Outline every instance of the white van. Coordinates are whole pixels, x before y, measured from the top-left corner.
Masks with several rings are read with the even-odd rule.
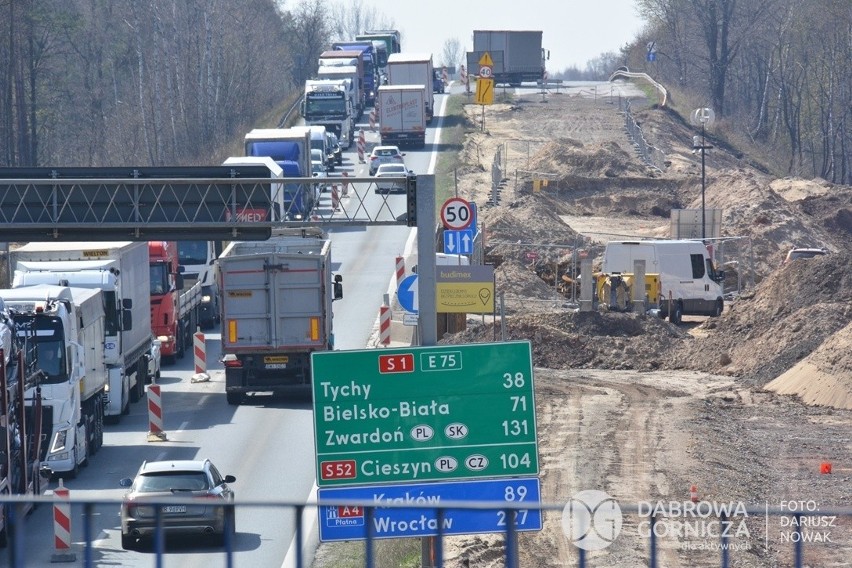
[[[326,136],[326,127],[317,125],[310,126],[311,146],[312,150],[318,149],[321,150],[324,157],[324,163],[327,171],[334,171],[335,159],[333,150],[329,147],[328,140]]]
[[[716,271],[705,244],[698,240],[636,240],[630,241],[611,241],[607,243],[604,254],[602,272],[609,274],[616,272],[633,273],[635,260],[644,260],[646,274],[660,274],[660,305],[661,315],[666,316],[674,323],[680,323],[682,315],[707,315],[715,317],[720,316],[724,308],[722,284],[724,274]]]

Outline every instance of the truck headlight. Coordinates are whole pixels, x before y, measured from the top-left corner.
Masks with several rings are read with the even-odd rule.
[[[53,444],[51,446],[50,453],[53,454],[65,450],[68,430],[61,430],[56,433],[53,440]]]
[[[202,295],[201,301],[205,303],[207,303],[211,302],[211,295]]]

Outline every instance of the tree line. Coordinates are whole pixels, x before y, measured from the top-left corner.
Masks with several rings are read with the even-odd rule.
[[[0,0],[0,166],[85,166],[217,163],[209,158],[214,151],[247,130],[301,89],[302,82],[314,73],[317,57],[335,39],[349,39],[365,29],[395,27],[359,0],[331,3],[318,0],[147,0]],[[618,65],[645,71],[671,89],[681,104],[712,108],[725,128],[735,131],[774,161],[778,172],[805,177],[821,177],[836,183],[852,184],[852,2],[843,0],[635,0],[647,28],[615,54],[603,54],[584,70],[565,70],[563,78],[605,79]],[[457,57],[459,46],[445,45],[445,57]],[[653,44],[654,60],[649,62],[648,47]]]
[[[773,165],[778,173],[808,178],[818,176],[834,183],[852,184],[852,1],[842,0],[636,0],[647,26],[642,36],[624,50],[623,61],[633,70],[644,70],[697,107],[710,107],[726,130],[736,132],[757,149],[776,161]],[[654,61],[648,61],[648,47],[654,48]]]
[[[183,165],[215,162],[211,153],[251,128],[301,88],[302,83],[315,69],[317,57],[337,35],[351,33],[347,26],[378,25],[376,11],[365,9],[359,0],[344,7],[317,0],[304,0],[291,6],[276,0],[91,0],[0,0],[0,166],[62,166]]]

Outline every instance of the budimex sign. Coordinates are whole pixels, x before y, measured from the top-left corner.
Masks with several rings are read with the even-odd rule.
[[[316,352],[312,354],[312,375],[318,487],[537,475],[538,471],[531,349],[529,341],[501,343],[371,350]]]

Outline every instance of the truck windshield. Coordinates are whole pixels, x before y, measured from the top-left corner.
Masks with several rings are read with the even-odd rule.
[[[62,321],[58,318],[43,316],[36,317],[30,314],[17,314],[14,318],[18,328],[19,336],[28,337],[33,333],[32,328],[35,324],[36,349],[25,349],[28,367],[34,365],[45,373],[43,384],[56,384],[66,382],[68,378]]]
[[[309,95],[306,101],[306,115],[321,114],[345,113],[346,109],[345,104],[345,99],[342,94],[333,98],[327,95],[321,96],[317,96]]]
[[[208,241],[178,241],[178,249],[180,264],[187,265],[207,264],[208,246]]]
[[[44,339],[38,341],[38,366],[46,375],[45,383],[52,384],[61,383],[68,380],[66,368],[66,360],[64,350],[61,341],[52,339]]]
[[[149,265],[150,279],[150,295],[162,295],[169,291],[169,277],[168,264],[160,262]]]

